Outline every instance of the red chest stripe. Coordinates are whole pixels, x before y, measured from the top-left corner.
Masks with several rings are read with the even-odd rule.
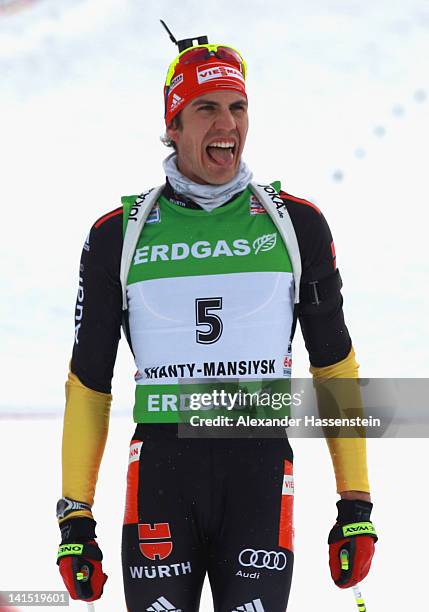
[[[97,229],[105,222],[109,219],[120,214],[122,214],[123,210],[121,206],[120,208],[117,209],[109,213],[108,213],[99,219],[95,224],[95,228]]]
[[[309,201],[305,200],[306,199],[297,198],[286,193],[286,192],[282,192],[280,193],[281,197],[285,196],[284,199],[292,200],[293,201],[298,203],[307,205],[311,207],[319,213],[317,214],[322,214],[319,208],[314,204]]]

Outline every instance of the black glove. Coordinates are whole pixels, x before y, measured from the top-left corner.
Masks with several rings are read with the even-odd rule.
[[[83,600],[89,602],[100,598],[103,592],[103,588],[107,578],[102,569],[102,553],[95,540],[96,536],[95,529],[96,522],[92,519],[83,517],[65,519],[60,526],[62,539],[58,550],[57,563],[65,585],[72,599]]]

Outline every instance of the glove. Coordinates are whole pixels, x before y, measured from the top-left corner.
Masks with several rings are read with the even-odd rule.
[[[92,519],[84,517],[72,518],[62,522],[60,526],[62,538],[57,557],[57,563],[65,585],[72,599],[77,599],[89,602],[99,599],[103,592],[103,588],[107,578],[102,569],[102,553],[95,540],[95,528],[96,522]]]
[[[374,551],[374,545],[378,538],[370,518],[372,503],[360,500],[341,500],[337,502],[338,514],[336,523],[330,532],[328,540],[329,548],[329,562],[332,579],[339,588],[347,588],[355,585],[366,577],[369,571]]]

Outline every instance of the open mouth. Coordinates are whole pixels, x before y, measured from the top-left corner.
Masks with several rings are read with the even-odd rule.
[[[236,144],[231,141],[216,141],[207,146],[206,149],[207,154],[211,161],[219,165],[224,166],[230,165],[233,162],[236,149]]]

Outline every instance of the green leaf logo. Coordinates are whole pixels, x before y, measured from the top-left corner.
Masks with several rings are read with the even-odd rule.
[[[261,251],[268,251],[274,248],[276,244],[277,238],[277,233],[263,235],[257,238],[253,243],[253,248],[256,255]]]

